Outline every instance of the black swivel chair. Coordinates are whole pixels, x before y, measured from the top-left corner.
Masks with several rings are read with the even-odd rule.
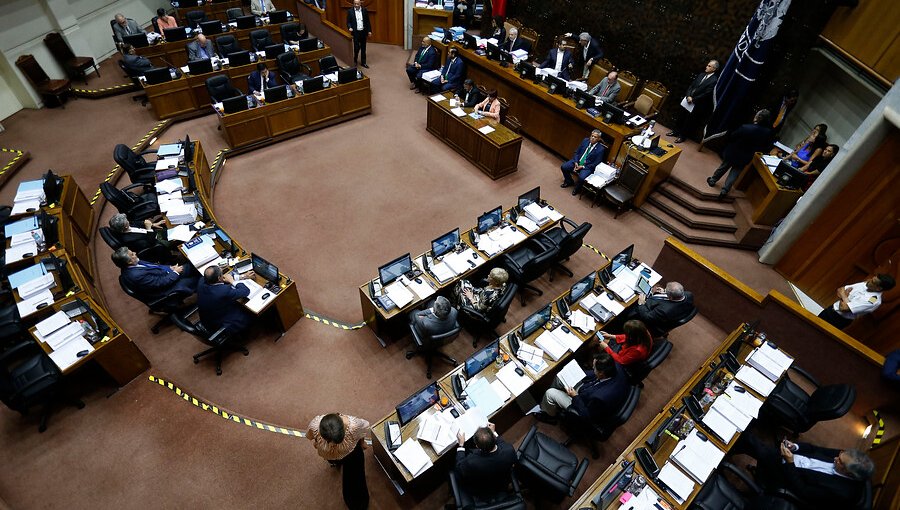
[[[570,435],[567,441],[566,446],[577,440],[587,440],[593,459],[599,458],[599,452],[596,443],[606,441],[618,427],[624,424],[630,417],[634,411],[639,400],[641,389],[637,386],[630,386],[629,391],[620,408],[613,414],[604,418],[601,422],[592,422],[590,418],[580,415],[572,405],[562,412],[562,423]]]
[[[213,103],[220,102],[230,98],[242,96],[245,94],[231,84],[230,78],[226,75],[218,75],[208,78],[206,81],[206,85],[210,98]]]
[[[769,510],[795,510],[799,508],[793,501],[791,497],[780,494],[765,494],[762,488],[744,472],[729,462],[723,462],[720,466],[702,486],[699,492],[689,507],[689,510],[742,510],[752,508],[765,508]],[[739,479],[750,492],[749,494],[741,492],[722,475],[727,472]]]
[[[280,28],[280,32],[283,42],[287,44],[290,41],[298,41],[302,39],[308,38],[308,34],[306,31],[305,27],[301,27],[299,23],[292,22],[288,23],[282,24]]]
[[[633,203],[633,199],[648,173],[646,169],[639,167],[640,163],[632,161],[625,164],[618,178],[612,183],[602,188],[600,195],[616,207],[616,211],[614,219],[629,205]]]
[[[643,381],[650,373],[654,369],[660,365],[668,356],[671,352],[673,346],[671,342],[664,338],[654,339],[652,349],[647,359],[643,361],[624,366],[623,367],[631,383],[639,387],[643,388]]]
[[[130,179],[133,184],[155,184],[155,164],[149,163],[142,157],[147,154],[154,154],[158,151],[155,149],[148,149],[138,154],[131,150],[127,145],[121,144],[117,144],[114,149],[113,156],[116,163],[126,171]]]
[[[207,15],[204,11],[198,10],[186,12],[185,18],[186,24],[192,29],[196,29],[200,23],[208,21]]]
[[[229,22],[235,21],[238,18],[244,15],[242,8],[238,7],[233,7],[235,8],[230,8],[226,10],[226,15]]]
[[[167,323],[177,323],[175,319],[186,311],[185,299],[191,296],[191,293],[180,291],[174,291],[164,296],[157,298],[147,298],[138,293],[134,288],[130,287],[120,274],[119,280],[120,286],[127,295],[143,303],[148,306],[148,313],[163,316],[151,328],[152,334],[158,334],[161,326]]]
[[[211,347],[192,356],[194,364],[198,364],[201,358],[211,355],[215,356],[215,368],[217,377],[223,373],[221,367],[223,354],[230,352],[240,352],[245,356],[249,356],[249,351],[242,345],[238,344],[236,340],[225,327],[223,327],[214,332],[210,332],[198,321],[192,323],[188,317],[194,313],[193,312],[184,315],[174,314],[172,318],[176,325],[181,329],[195,336],[202,342]]]
[[[29,339],[31,335],[26,335],[27,330],[22,324],[16,303],[0,307],[0,351],[7,346],[15,344],[23,340]]]
[[[275,45],[268,30],[264,29],[257,29],[250,32],[250,40],[253,51],[264,51],[267,46]]]
[[[525,306],[525,290],[529,290],[539,295],[543,295],[543,291],[529,284],[547,272],[556,261],[559,248],[547,242],[541,243],[536,237],[524,242],[524,245],[510,253],[504,254],[501,263],[507,270],[512,279],[519,285],[519,293],[521,305]]]
[[[45,431],[53,405],[63,399],[62,373],[53,361],[40,348],[33,340],[28,339],[0,353],[0,400],[9,408],[25,416],[32,407],[40,405],[44,406],[40,419],[38,429],[41,433]],[[64,399],[79,409],[84,408],[84,403],[77,398]]]
[[[287,83],[294,83],[311,77],[311,69],[306,65],[301,63],[296,55],[291,52],[285,52],[277,56],[279,72],[283,80]]]
[[[695,306],[690,312],[683,317],[664,327],[659,331],[661,338],[667,338],[671,331],[688,323],[700,312]],[[685,297],[693,300],[693,294],[689,291],[685,291]]]
[[[139,259],[160,264],[172,264],[176,262],[173,256],[164,246],[158,244],[156,245],[139,251],[134,249]],[[98,231],[101,237],[108,246],[114,251],[123,246],[127,246],[130,250],[132,247],[122,242],[115,232],[108,227],[99,227]]]
[[[554,273],[557,270],[566,274],[570,277],[573,277],[573,272],[564,266],[563,262],[568,261],[570,257],[576,253],[582,246],[586,235],[592,227],[592,224],[587,222],[577,225],[567,218],[563,218],[559,226],[549,230],[540,238],[548,240],[557,247],[559,251],[553,265],[550,270],[549,278],[552,282]],[[571,226],[572,230],[566,230],[565,225]]]
[[[140,188],[146,191],[152,190],[152,186],[141,184],[133,184],[122,189],[118,189],[109,182],[105,182],[101,184],[101,191],[104,197],[116,208],[118,212],[123,213],[128,217],[129,221],[142,221],[160,215],[159,205],[157,201],[155,193],[146,193],[138,195],[130,191],[133,189]]]
[[[514,471],[510,472],[512,491],[504,491],[488,497],[473,494],[464,487],[455,471],[451,469],[450,474],[450,485],[457,509],[488,510],[526,510],[526,504],[522,497],[520,487]]]
[[[811,396],[786,374],[771,393],[759,411],[761,419],[783,427],[797,434],[807,431],[818,422],[836,419],[845,415],[850,409],[855,401],[856,393],[853,386],[845,384],[836,384],[823,386],[808,372],[793,364],[790,369],[801,375],[816,387]]]
[[[495,338],[499,336],[496,331],[497,326],[502,322],[505,322],[505,317],[512,302],[518,291],[518,285],[513,282],[508,282],[502,294],[496,303],[484,312],[480,312],[469,306],[464,305],[460,307],[459,312],[460,322],[463,327],[473,335],[473,347],[476,347],[478,341],[482,336],[487,334],[491,338]]]
[[[136,90],[140,90],[142,87],[141,83],[138,77],[140,73],[130,70],[121,59],[117,61],[119,66],[124,73],[126,75],[130,78]],[[149,101],[149,100],[146,94],[142,93],[131,97],[134,102],[140,101],[145,108]]]
[[[439,335],[432,336],[420,333],[411,320],[409,327],[416,347],[415,350],[407,351],[406,356],[408,360],[417,355],[424,356],[426,363],[426,378],[432,379],[432,361],[435,356],[455,366],[458,365],[457,360],[440,351],[439,348],[452,342],[459,335],[461,328],[457,322],[454,328],[447,332]]]
[[[562,444],[537,431],[537,426],[532,426],[520,445],[517,451],[518,462],[517,467],[520,474],[546,489],[539,492],[548,495],[553,501],[561,502],[564,497],[573,495],[585,473],[589,462],[586,458],[579,462],[577,457]]]
[[[337,63],[336,59],[332,54],[327,56],[323,57],[318,60],[319,65],[321,74],[330,74],[341,70],[341,67]]]
[[[243,51],[243,49],[233,35],[221,35],[217,37],[215,42],[221,56],[226,57],[232,53]]]

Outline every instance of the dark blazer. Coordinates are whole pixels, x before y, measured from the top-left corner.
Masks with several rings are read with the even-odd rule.
[[[780,478],[783,488],[787,489],[814,508],[855,508],[857,503],[861,500],[864,489],[864,482],[837,475],[831,475],[807,469],[799,468],[792,464],[781,464],[783,474]],[[840,450],[821,447],[804,443],[798,443],[799,448],[795,454],[831,463],[840,454]]]
[[[261,91],[260,86],[262,79],[259,71],[253,71],[248,77],[248,87],[251,94]],[[275,71],[270,70],[265,85],[266,88],[275,87],[277,84],[277,79]]]
[[[481,93],[477,87],[473,86],[471,90],[468,92],[465,91],[464,87],[462,87],[457,91],[457,95],[458,95],[464,107],[473,108],[485,98]]]
[[[179,275],[168,266],[155,264],[143,261],[139,261],[136,265],[123,269],[122,274],[128,286],[132,288],[143,300],[154,300],[174,292],[183,292],[187,294],[193,294],[197,289],[198,276],[194,274],[189,276],[187,268]]]
[[[599,422],[616,412],[627,396],[629,385],[627,377],[621,366],[616,362],[616,375],[603,381],[598,381],[595,374],[588,376],[578,389],[578,395],[572,399],[572,406],[581,416],[590,418],[592,422]]]
[[[593,172],[596,166],[604,160],[605,152],[605,147],[599,143],[587,157],[584,164],[584,169]],[[585,150],[590,146],[590,138],[585,138],[578,147],[573,155],[572,162],[573,160],[576,164],[580,159]]]
[[[699,106],[712,106],[712,94],[719,75],[715,73],[704,81],[705,73],[699,73],[696,77],[685,93],[685,97],[691,97],[694,102]]]
[[[588,60],[593,59],[592,64],[595,64],[597,60],[602,58],[604,54],[599,44],[595,38],[592,38],[587,49],[587,57],[584,56],[584,48],[578,42],[576,47],[573,51],[573,61],[576,68],[583,69],[587,61]]]
[[[498,42],[498,44],[502,44],[506,39],[506,31],[504,25],[492,31],[490,38],[495,38]]]
[[[531,54],[531,46],[530,42],[524,39],[519,35],[511,46],[511,40],[508,39],[504,41],[501,48],[509,52],[522,49]]]
[[[629,319],[638,319],[644,323],[655,339],[668,330],[678,321],[688,315],[694,308],[692,293],[686,291],[684,299],[680,301],[671,301],[663,297],[649,297],[644,304],[636,306],[628,315]]]
[[[770,127],[756,124],[744,124],[729,134],[727,144],[723,151],[723,161],[731,164],[737,167],[743,167],[751,161],[754,153],[765,151],[770,148],[774,140],[774,131]]]
[[[427,336],[429,337],[447,332],[453,329],[457,326],[457,310],[451,306],[450,312],[447,318],[443,320],[439,319],[430,309],[411,312],[411,321],[421,336]]]
[[[123,27],[117,23],[112,23],[112,28],[117,40],[122,43],[124,36],[139,34],[144,32],[138,24],[132,18],[126,18],[126,22],[125,27]]]
[[[116,235],[122,243],[131,250],[136,252],[140,252],[146,249],[154,247],[158,244],[156,233],[151,231],[145,233],[135,232],[116,233]]]
[[[440,55],[437,49],[433,46],[421,47],[416,53],[413,62],[418,62],[420,65],[419,72],[425,72],[437,69],[440,64]]]
[[[446,64],[441,69],[441,75],[451,86],[451,90],[458,89],[462,84],[465,64],[461,58],[457,57],[456,59],[448,60]]]
[[[563,55],[562,62],[562,66],[560,74],[560,78],[561,78],[567,81],[570,80],[570,67],[572,64],[572,54],[570,51],[566,50]],[[554,69],[559,51],[557,47],[551,50],[545,60],[540,66],[542,68],[547,68]]]
[[[456,471],[462,483],[468,491],[477,496],[487,497],[506,490],[510,482],[510,472],[516,461],[516,453],[513,447],[499,436],[496,438],[497,444],[497,450],[486,454],[477,449],[473,450],[457,451],[456,462]]]
[[[203,281],[197,287],[197,300],[200,321],[209,332],[212,333],[225,326],[233,333],[241,332],[249,327],[253,318],[252,314],[235,300],[249,296],[249,288],[242,283],[232,286],[226,283],[219,283],[211,285]]]
[[[200,46],[199,42],[195,40],[187,44],[188,58],[189,61],[199,60],[202,59],[200,52]],[[205,48],[210,59],[215,55],[215,50],[212,41],[208,39]]]
[[[154,68],[152,62],[144,56],[125,54],[123,57],[123,61],[126,69],[132,72],[136,75],[141,75],[148,70]]]
[[[367,34],[371,31],[371,27],[369,19],[369,14],[367,8],[363,7],[361,8],[362,14],[363,26],[362,32]],[[348,10],[347,19],[347,26],[351,33],[355,32],[356,26],[356,16],[352,7]]]

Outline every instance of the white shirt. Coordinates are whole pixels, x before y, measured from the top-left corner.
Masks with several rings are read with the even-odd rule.
[[[854,319],[861,315],[867,314],[872,312],[880,306],[882,301],[881,292],[872,292],[866,289],[866,282],[860,282],[848,286],[850,290],[847,301],[848,301],[849,312],[841,311],[839,307],[840,301],[834,303],[833,308],[840,316],[849,319]]]
[[[557,73],[561,72],[562,68],[563,60],[564,56],[564,52],[565,51],[557,49],[557,54],[555,66],[555,71],[556,69]]]
[[[364,25],[361,8],[359,9],[354,9],[356,18],[356,30],[360,30],[360,31],[364,29]]]
[[[794,457],[794,465],[799,468],[806,469],[829,475],[846,476],[836,471],[833,462],[827,462],[795,454]]]

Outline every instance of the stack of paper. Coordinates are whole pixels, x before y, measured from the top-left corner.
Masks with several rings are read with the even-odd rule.
[[[527,217],[539,225],[542,225],[548,221],[549,221],[549,217],[546,213],[544,209],[539,204],[535,202],[531,202],[524,207],[524,212]]]
[[[480,258],[472,249],[468,249],[459,253],[452,252],[445,255],[442,261],[445,264],[457,275],[467,272],[475,268],[484,263],[484,259]]]
[[[658,510],[660,507],[658,503],[660,497],[649,484],[642,489],[638,495],[631,498],[625,504],[618,509],[620,510]]]
[[[17,188],[17,192],[14,198],[14,203],[10,214],[15,215],[24,213],[34,211],[40,208],[42,202],[45,198],[43,188],[43,180],[33,180],[29,181],[21,182]]]
[[[557,361],[565,355],[568,350],[566,346],[560,342],[551,331],[546,331],[546,330],[535,339],[535,344],[542,349],[555,361]]]
[[[436,452],[440,455],[447,451],[452,445],[456,443],[456,438],[452,432],[452,426],[453,420],[452,416],[443,412],[434,412],[425,419],[421,420],[417,435],[417,439],[428,441]]]
[[[433,81],[434,79],[438,78],[442,75],[441,74],[440,70],[431,70],[433,71],[429,71],[422,74],[422,79],[427,82]]]
[[[60,369],[64,369],[73,364],[79,359],[77,353],[84,351],[90,352],[93,348],[83,337],[84,331],[80,323],[71,321],[64,311],[59,311],[36,325],[35,337],[50,346],[53,351],[50,356]]]
[[[551,331],[553,334],[566,348],[574,353],[582,344],[582,340],[569,330],[568,332],[563,329],[563,326],[559,326]]]
[[[762,159],[763,163],[768,167],[771,172],[775,170],[782,160],[778,156],[764,155],[763,154]],[[790,150],[786,152],[793,152]]]
[[[12,289],[16,289],[25,284],[48,273],[41,262],[10,274],[7,277],[9,284]]]
[[[484,377],[480,377],[475,380],[470,382],[466,387],[467,400],[485,416],[489,416],[501,408],[506,399],[496,391]]]
[[[726,393],[716,398],[710,409],[718,412],[734,425],[740,431],[745,431],[753,417],[745,413],[732,404],[731,399]]]
[[[587,183],[597,188],[602,188],[614,180],[616,176],[617,169],[605,163],[600,163],[595,168],[594,172],[585,179]]]
[[[155,165],[155,171],[158,171],[170,169],[174,169],[178,168],[180,162],[178,156],[172,156],[158,159]],[[159,184],[161,184],[157,182],[157,190]],[[167,179],[170,180],[175,180],[173,179]]]
[[[767,397],[775,387],[775,383],[764,375],[752,367],[743,364],[734,377],[764,397]]]
[[[438,94],[431,96],[430,99],[436,102],[444,101],[448,98],[443,95],[444,94]],[[451,106],[453,106],[452,103]]]
[[[624,302],[630,299],[635,294],[634,290],[634,286],[630,284],[630,278],[623,278],[617,277],[607,284],[607,289],[615,294],[620,300]]]
[[[178,143],[161,144],[158,149],[156,154],[158,158],[163,159],[171,157],[183,157],[184,153],[183,144],[180,142],[176,142]]]
[[[690,496],[694,489],[695,485],[693,481],[685,475],[670,462],[666,462],[660,471],[657,479],[662,482],[679,503],[683,503]]]
[[[53,274],[47,273],[22,284],[18,288],[20,298],[27,299],[42,291],[52,288],[55,284],[55,280]]]
[[[458,107],[451,109],[451,113],[458,117],[463,117],[467,114],[466,113],[462,108]]]
[[[198,269],[206,264],[210,261],[218,257],[218,254],[213,243],[203,242],[190,248],[185,248],[186,255],[193,266]]]
[[[568,319],[569,323],[574,327],[586,333],[594,330],[596,326],[596,322],[593,317],[586,314],[580,310],[575,310],[570,313]]]
[[[194,231],[192,231],[188,225],[177,225],[177,226],[167,230],[167,239],[170,241],[179,241],[186,242],[190,240],[194,237]]]
[[[384,292],[395,304],[398,308],[402,308],[415,299],[413,293],[408,290],[400,278],[383,288]]]
[[[491,133],[495,131],[495,130],[492,126],[486,125],[479,128],[478,127],[478,131],[486,135]]]
[[[408,283],[408,288],[413,291],[419,300],[425,300],[435,292],[435,289],[423,278],[419,284],[413,280]]]
[[[560,381],[568,388],[573,388],[586,377],[586,373],[577,362],[577,361],[573,359],[569,361],[557,375]]]
[[[166,194],[175,192],[180,191],[184,189],[182,181],[180,178],[173,178],[157,182],[156,186],[156,190],[157,194]]]
[[[529,388],[532,380],[525,375],[519,375],[515,370],[517,366],[515,363],[508,363],[497,372],[497,378],[507,389],[512,395],[516,397]]]
[[[409,437],[393,454],[399,462],[410,472],[413,477],[417,476],[430,468],[433,464],[425,451],[419,442]]]
[[[32,257],[38,254],[37,244],[32,240],[30,241],[7,248],[5,254],[5,260],[7,264],[26,258]]]
[[[753,351],[747,359],[746,363],[753,367],[773,381],[777,381],[792,364],[793,358],[787,355],[770,343],[766,343]]]
[[[539,229],[538,225],[527,217],[521,214],[516,221],[516,225],[524,229],[529,233],[533,233]]]
[[[22,318],[35,312],[39,307],[43,308],[43,305],[48,305],[54,303],[54,298],[52,292],[49,290],[45,290],[35,293],[30,297],[16,303],[19,314]]]
[[[466,441],[472,437],[477,429],[487,425],[488,421],[481,409],[477,407],[473,407],[468,410],[453,422],[452,431],[454,436],[457,436],[461,431]]]
[[[763,402],[748,391],[740,391],[736,388],[740,387],[733,380],[726,389],[725,394],[731,397],[731,404],[747,415],[753,418],[757,418],[761,406]]]
[[[243,279],[239,282],[243,284],[251,291],[245,304],[246,307],[255,313],[259,313],[265,305],[266,305],[272,300],[275,295],[251,279]]]
[[[521,342],[516,355],[533,374],[538,374],[548,367],[547,363],[543,358],[544,351],[541,349],[527,343]]]
[[[439,282],[443,283],[451,279],[455,276],[455,272],[448,265],[442,261],[438,263],[430,265],[430,270],[433,275],[437,278]]]
[[[182,202],[181,204],[175,204],[166,211],[166,217],[172,224],[176,225],[192,223],[197,220],[197,212],[196,207],[192,204],[186,204]],[[160,204],[160,205],[162,209],[162,204]]]
[[[737,432],[737,427],[718,411],[711,408],[704,416],[702,421],[709,429],[712,432],[722,439],[724,443],[729,443]]]
[[[671,460],[683,469],[700,484],[704,483],[712,472],[719,464],[726,454],[711,441],[702,438],[695,427],[685,439],[681,440],[675,448]]]
[[[661,281],[662,275],[646,264],[642,262],[633,270],[633,273],[638,276],[645,276],[651,286],[654,286]],[[649,271],[649,276],[643,275],[641,273],[647,272],[645,271]],[[638,282],[635,280],[635,284]]]
[[[79,337],[67,342],[58,349],[56,349],[48,355],[60,369],[64,370],[77,362],[80,358],[78,354],[86,351],[85,355],[93,351],[93,347],[84,337]]]

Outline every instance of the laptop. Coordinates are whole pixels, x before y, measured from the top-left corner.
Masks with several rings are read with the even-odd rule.
[[[635,292],[639,294],[643,294],[645,296],[649,296],[651,292],[651,286],[648,280],[645,276],[641,275],[639,278],[635,287]]]
[[[222,102],[223,106],[224,113],[229,114],[238,112],[246,110],[249,108],[247,97],[243,96],[244,95],[226,99]]]

